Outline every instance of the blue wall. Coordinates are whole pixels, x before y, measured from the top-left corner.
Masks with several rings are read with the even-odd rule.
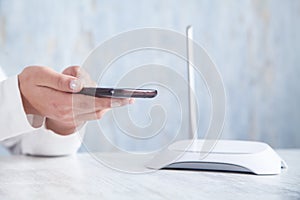
[[[287,148],[300,147],[300,110],[299,106],[300,98],[300,66],[300,1],[296,0],[281,1],[277,0],[187,0],[178,1],[170,0],[154,0],[150,1],[142,0],[129,1],[105,0],[71,0],[61,1],[45,0],[41,1],[35,0],[0,0],[0,63],[9,75],[19,73],[26,65],[37,64],[50,66],[59,71],[70,65],[81,64],[92,49],[105,40],[116,34],[133,29],[145,27],[158,27],[171,29],[184,33],[186,26],[190,24],[194,26],[194,39],[206,49],[217,65],[223,77],[227,96],[227,116],[222,138],[257,140],[266,142],[276,148]]]

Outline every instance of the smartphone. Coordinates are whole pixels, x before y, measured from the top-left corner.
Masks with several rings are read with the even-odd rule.
[[[123,98],[154,98],[157,94],[158,93],[157,90],[153,89],[143,89],[123,88],[106,88],[90,87],[86,87],[76,94],[81,94],[98,97],[104,97]]]

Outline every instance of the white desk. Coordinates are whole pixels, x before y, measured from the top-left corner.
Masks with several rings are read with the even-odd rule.
[[[223,199],[300,199],[300,150],[281,150],[277,152],[285,159],[289,166],[288,171],[283,171],[281,175],[269,176],[259,176],[244,174],[218,173],[214,172],[164,170],[153,173],[135,175],[117,172],[101,165],[87,154],[78,154],[77,156],[53,158],[45,158],[18,156],[4,157],[0,158],[0,199],[91,199]]]

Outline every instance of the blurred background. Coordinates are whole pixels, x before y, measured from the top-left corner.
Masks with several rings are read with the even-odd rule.
[[[104,41],[119,33],[139,28],[152,27],[170,29],[184,34],[186,26],[193,25],[194,29],[194,40],[204,47],[216,64],[223,78],[227,96],[226,119],[224,128],[221,138],[226,139],[237,139],[261,141],[266,142],[275,148],[300,148],[300,110],[299,106],[300,98],[300,33],[300,1],[296,0],[187,0],[134,0],[128,1],[106,0],[42,0],[0,0],[0,64],[9,76],[20,73],[25,66],[32,65],[40,65],[49,66],[60,72],[69,65],[81,65],[92,50]],[[87,132],[95,132],[95,128],[90,126]]]

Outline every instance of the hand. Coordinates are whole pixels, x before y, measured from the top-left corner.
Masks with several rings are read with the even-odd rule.
[[[103,98],[97,98],[73,93],[81,90],[83,86],[82,82],[86,76],[81,79],[77,78],[80,74],[80,68],[75,66],[67,68],[62,74],[56,72],[50,68],[35,66],[31,66],[24,69],[22,73],[18,76],[20,93],[22,98],[23,106],[26,114],[37,114],[46,117],[46,124],[47,128],[52,130],[58,134],[65,135],[73,133],[77,127],[84,123],[85,121],[99,119],[104,115],[104,113],[114,106],[114,105],[121,106],[133,103],[133,99]],[[72,98],[74,94],[77,98]]]

